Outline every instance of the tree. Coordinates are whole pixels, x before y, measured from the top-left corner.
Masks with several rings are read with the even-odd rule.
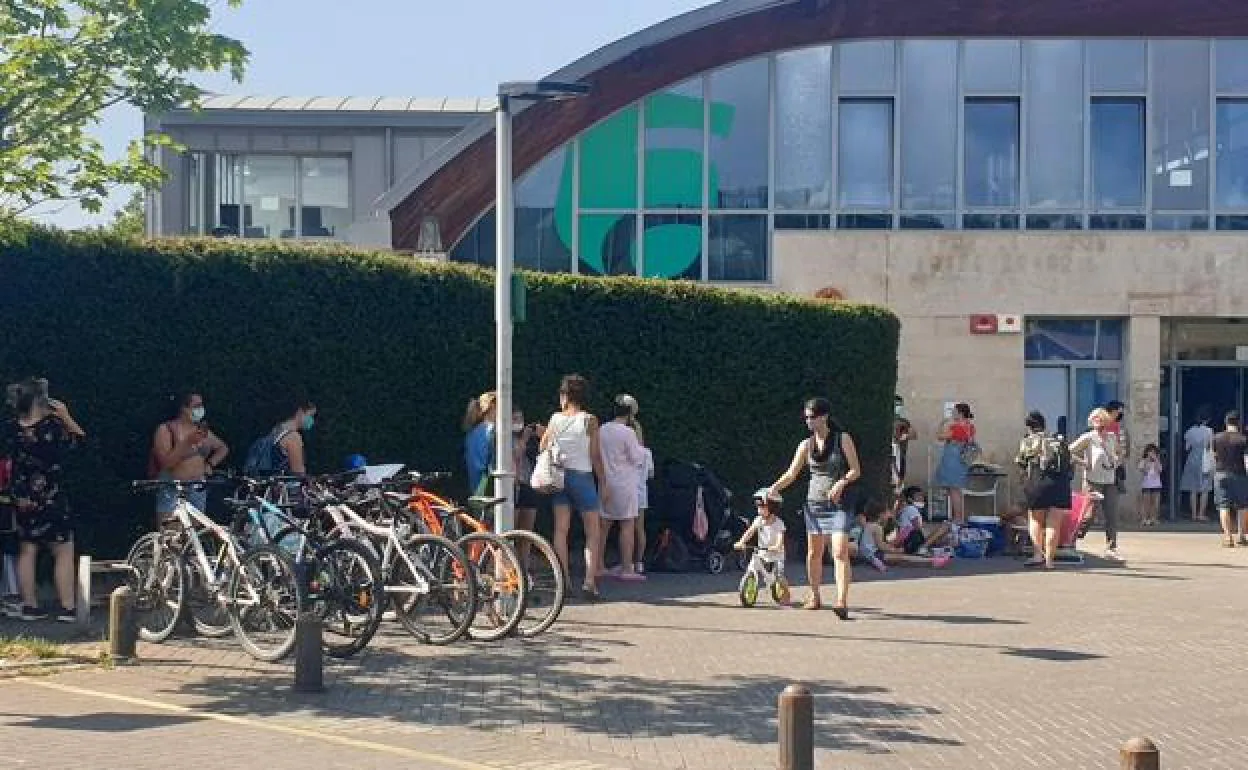
[[[142,238],[145,234],[145,194],[141,191],[135,191],[124,205],[114,213],[111,223],[101,229],[107,232],[126,237],[135,238]]]
[[[107,161],[100,143],[87,132],[104,109],[124,102],[147,112],[161,112],[179,106],[196,104],[202,92],[189,79],[194,73],[228,71],[236,81],[241,80],[248,53],[240,42],[210,31],[213,0],[0,0],[0,210],[18,214],[44,202],[75,200],[87,211],[98,212],[111,186],[123,184],[152,188],[163,178],[153,149],[174,144],[167,136],[150,135],[131,143],[124,158]],[[235,7],[242,0],[228,0]]]

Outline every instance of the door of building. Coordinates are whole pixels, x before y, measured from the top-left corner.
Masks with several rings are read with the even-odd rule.
[[[1218,432],[1225,428],[1224,418],[1227,412],[1237,409],[1242,414],[1248,411],[1248,368],[1241,363],[1210,362],[1175,364],[1169,373],[1169,391],[1172,395],[1169,411],[1163,423],[1163,439],[1167,444],[1169,458],[1166,482],[1170,515],[1190,517],[1190,495],[1177,493],[1182,492],[1184,469],[1190,461],[1199,467],[1200,457],[1188,457],[1185,435],[1204,415],[1213,431]],[[1209,515],[1213,515],[1210,504]]]
[[[1039,411],[1045,416],[1048,429],[1072,439],[1086,430],[1086,419],[1092,410],[1120,397],[1120,369],[1117,364],[1030,364],[1025,368],[1024,399],[1027,411]]]

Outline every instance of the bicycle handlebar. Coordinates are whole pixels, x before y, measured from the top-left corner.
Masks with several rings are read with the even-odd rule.
[[[201,480],[149,479],[135,480],[131,482],[131,489],[136,490],[147,490],[165,488],[171,488],[182,490],[212,486],[226,486],[238,480],[231,477],[212,476]]]

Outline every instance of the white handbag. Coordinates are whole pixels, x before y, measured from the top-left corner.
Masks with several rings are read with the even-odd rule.
[[[537,492],[544,494],[552,494],[560,491],[564,488],[565,480],[564,459],[563,454],[556,443],[552,442],[550,446],[538,454],[530,481],[530,487]]]

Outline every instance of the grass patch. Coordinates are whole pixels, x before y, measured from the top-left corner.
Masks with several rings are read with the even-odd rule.
[[[44,639],[29,637],[8,637],[0,636],[0,661],[14,661],[18,662],[40,660],[63,657],[64,653],[60,645]]]

